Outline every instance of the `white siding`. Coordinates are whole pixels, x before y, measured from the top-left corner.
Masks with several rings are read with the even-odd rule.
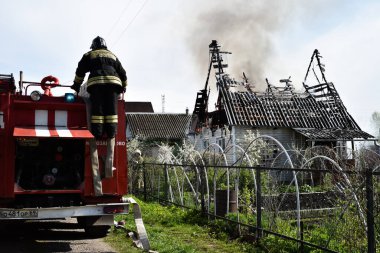
[[[255,134],[256,130],[258,134],[262,136],[263,135],[267,135],[272,137],[278,140],[284,147],[286,149],[303,148],[304,148],[306,144],[303,139],[301,135],[295,132],[293,129],[289,128],[272,128],[266,127],[253,129],[252,127],[237,126],[235,131],[237,140],[241,140],[243,139],[245,134],[247,134],[247,131],[252,130]]]
[[[223,149],[231,143],[231,140],[230,131],[224,129],[219,128],[212,132],[211,129],[207,128],[203,127],[205,128],[202,128],[202,132],[196,135],[190,139],[189,140],[193,142],[195,146],[195,149],[201,152],[201,153],[207,149],[210,144],[218,144]],[[212,153],[214,151],[219,152],[220,151],[216,148],[211,148]]]
[[[259,128],[255,128],[243,126],[236,126],[230,127],[231,131],[226,130],[228,127],[221,129],[220,128],[213,132],[208,128],[203,128],[201,133],[194,136],[194,141],[196,149],[201,152],[205,150],[208,146],[203,143],[207,143],[209,144],[214,143],[223,142],[223,138],[226,147],[233,144],[235,139],[235,144],[245,149],[247,144],[244,140],[246,133],[250,131],[261,136],[266,135],[270,136],[276,139],[283,145],[286,150],[300,149],[305,148],[307,144],[305,138],[290,128],[273,128],[267,127]],[[242,156],[241,150],[240,152],[238,148],[230,148],[226,154],[229,164],[233,164],[235,160]],[[285,162],[285,158],[278,161],[280,164]],[[276,154],[267,154],[272,158]],[[283,152],[279,148],[277,152]]]

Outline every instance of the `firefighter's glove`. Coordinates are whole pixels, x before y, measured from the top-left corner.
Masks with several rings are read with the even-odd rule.
[[[128,84],[127,81],[127,80],[123,81],[122,82],[122,93],[125,93],[126,92],[126,88]]]
[[[75,83],[71,86],[70,87],[70,88],[77,92],[78,93],[79,93],[80,87],[81,85],[77,83]]]

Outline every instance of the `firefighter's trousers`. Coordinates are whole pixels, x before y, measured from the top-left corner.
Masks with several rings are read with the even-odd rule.
[[[118,93],[114,87],[110,85],[104,84],[100,84],[95,86],[91,89],[90,97],[91,105],[91,131],[97,140],[103,136],[104,132],[108,138],[114,138],[117,130],[118,116],[117,107]]]

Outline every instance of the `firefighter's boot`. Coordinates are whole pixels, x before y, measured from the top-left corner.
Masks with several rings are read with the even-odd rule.
[[[88,142],[90,143],[91,163],[93,177],[93,181],[95,196],[99,196],[103,195],[102,188],[102,184],[100,174],[99,165],[97,148],[96,141],[95,139],[92,139]]]
[[[115,144],[115,138],[108,138],[107,141],[107,153],[105,161],[105,178],[112,178],[113,176],[113,170],[115,170],[114,166],[113,168],[113,163]]]

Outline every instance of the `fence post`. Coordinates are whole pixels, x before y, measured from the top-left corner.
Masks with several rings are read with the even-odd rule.
[[[200,169],[200,177],[201,181],[200,184],[199,188],[200,186],[201,200],[201,210],[204,215],[206,212],[205,201],[204,197],[205,197],[204,189],[205,185],[207,182],[205,182],[204,173],[204,166],[201,166]]]
[[[135,194],[133,181],[134,179],[134,172],[135,168],[133,167],[136,166],[132,163],[131,167],[127,169],[131,169],[128,171],[128,175],[130,175],[128,182],[129,192],[127,193],[131,194]]]
[[[304,253],[304,242],[303,244],[304,238],[304,224],[302,220],[300,223],[300,241],[301,239],[300,251],[298,252],[303,253]]]
[[[146,170],[145,163],[142,164],[143,176],[143,181],[144,187],[143,185],[144,195],[144,201],[147,201],[147,196],[146,181]]]
[[[158,171],[157,172],[158,181],[157,184],[157,198],[160,203],[161,195],[160,197],[161,183],[161,173],[160,168],[162,167],[158,167],[158,170],[156,167],[156,163],[154,166],[154,172]]]
[[[256,222],[256,240],[258,241],[262,236],[262,223],[261,219],[262,213],[261,211],[262,209],[261,187],[261,172],[259,167],[256,167],[256,180],[257,184],[256,199],[257,215]]]
[[[374,223],[374,217],[373,213],[374,207],[373,184],[373,176],[372,171],[370,168],[366,168],[366,190],[367,210],[366,212],[367,216],[367,227],[368,225],[367,231],[368,245],[367,252],[370,253],[376,252],[375,238]]]
[[[169,199],[169,189],[168,174],[168,167],[167,163],[164,164],[165,176],[164,175],[165,183],[164,187],[165,195],[165,201],[168,201]]]

